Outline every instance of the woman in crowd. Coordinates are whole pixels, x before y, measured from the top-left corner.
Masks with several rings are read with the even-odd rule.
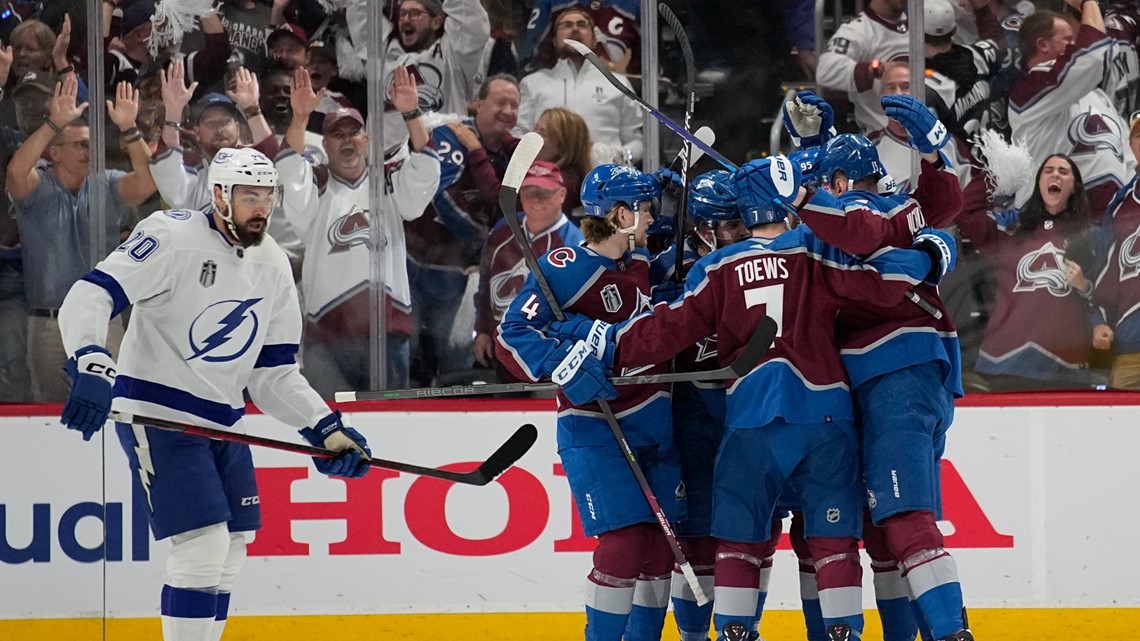
[[[985,175],[977,178],[966,188],[964,208],[957,218],[958,227],[993,266],[996,285],[996,301],[981,344],[976,370],[988,377],[993,391],[1086,387],[1090,385],[1089,364],[1092,326],[1091,289],[1071,254],[1077,246],[1087,246],[1089,204],[1080,172],[1069,156],[1054,153],[1041,164],[1036,174],[1036,190],[1020,211],[1012,210],[991,216]]]
[[[568,109],[557,107],[548,109],[542,113],[536,124],[535,131],[541,135],[545,142],[537,159],[553,163],[559,166],[567,193],[562,209],[565,214],[575,220],[581,218],[583,210],[579,194],[583,177],[592,169],[591,152],[592,145],[586,123],[579,115]]]

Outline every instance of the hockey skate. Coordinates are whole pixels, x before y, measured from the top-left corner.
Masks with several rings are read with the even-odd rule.
[[[848,624],[834,624],[827,628],[828,641],[851,641],[852,637],[852,630]]]
[[[974,641],[974,637],[969,629],[964,629],[948,636],[944,637],[941,641]]]
[[[725,625],[721,633],[721,638],[725,641],[762,641],[759,637],[758,632],[751,631],[748,627],[741,623],[737,622],[732,622]]]

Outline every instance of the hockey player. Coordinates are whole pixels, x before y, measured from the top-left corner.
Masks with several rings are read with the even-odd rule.
[[[877,599],[888,639],[914,638],[906,587],[936,639],[972,639],[962,617],[962,598],[955,563],[945,549],[935,520],[940,516],[939,465],[946,432],[952,422],[954,398],[961,396],[960,352],[955,329],[934,287],[923,284],[914,292],[942,314],[938,319],[910,300],[890,306],[859,304],[846,307],[837,320],[838,340],[855,399],[863,462],[872,522],[884,532],[869,532],[864,539],[876,576]],[[891,95],[881,99],[886,114],[906,131],[910,145],[922,154],[921,173],[913,195],[879,195],[879,183],[885,171],[870,143],[860,136],[844,135],[831,140],[822,152],[816,174],[830,190],[816,195],[817,206],[802,213],[803,220],[819,237],[841,249],[859,255],[871,254],[885,247],[909,247],[928,225],[948,227],[963,202],[957,179],[940,150],[951,140],[946,130],[928,109],[908,95]]]
[[[663,385],[623,386],[619,394],[605,379],[605,367],[591,354],[582,358],[578,349],[591,350],[583,341],[561,343],[546,331],[555,316],[532,276],[508,309],[500,325],[496,343],[497,356],[513,375],[523,380],[570,379],[558,395],[558,450],[586,535],[599,538],[586,586],[586,641],[631,641],[648,641],[659,638],[668,604],[668,586],[674,562],[672,552],[594,398],[613,399],[612,409],[652,489],[671,521],[683,515],[684,497],[676,448],[673,444],[668,388]],[[603,165],[588,173],[581,190],[586,216],[581,223],[586,245],[554,249],[538,261],[558,303],[568,312],[613,322],[627,319],[649,308],[649,257],[645,249],[646,230],[652,222],[660,188],[655,178],[627,166]],[[648,625],[626,633],[636,593],[638,606],[654,610],[655,629]]]
[[[328,167],[315,168],[304,158],[304,130],[310,114],[320,100],[321,92],[314,93],[304,69],[296,70],[292,95],[293,119],[285,138],[288,146],[277,159],[282,172],[297,178],[284,185],[284,211],[304,243],[307,257],[302,270],[302,289],[306,322],[305,345],[305,371],[325,397],[341,389],[368,389],[369,365],[371,260],[368,227],[376,221],[383,226],[385,292],[387,344],[387,383],[395,388],[408,386],[411,320],[403,221],[419,217],[439,187],[440,161],[433,150],[426,148],[428,137],[416,105],[415,81],[406,69],[396,69],[389,110],[383,115],[386,156],[384,160],[386,197],[378,212],[369,203],[367,172],[368,138],[361,115],[354,109],[340,109],[325,116],[323,142],[329,161]]]
[[[88,440],[102,427],[112,406],[118,411],[222,429],[241,430],[244,389],[264,413],[300,430],[311,444],[343,452],[336,459],[313,459],[318,472],[357,478],[367,471],[368,448],[364,438],[331,411],[301,375],[296,360],[302,322],[288,259],[265,231],[277,197],[277,171],[265,155],[250,149],[221,149],[209,167],[215,205],[199,211],[173,210],[156,212],[139,224],[130,238],[72,287],[59,314],[62,341],[73,357],[68,366],[73,383],[61,420]],[[166,641],[217,641],[226,622],[231,590],[245,559],[246,533],[260,528],[260,508],[249,446],[118,422],[116,430],[131,467],[135,490],[144,497],[154,538],[171,542],[161,602],[163,636]],[[108,321],[133,305],[133,312],[117,365],[104,347]]]
[[[749,162],[735,177],[743,216],[753,236],[702,258],[688,274],[685,297],[613,328],[577,317],[557,327],[560,336],[589,336],[602,361],[625,367],[659,362],[706,335],[717,334],[719,363],[730,363],[766,314],[777,320],[777,341],[757,368],[728,387],[726,433],[718,454],[714,484],[713,535],[719,539],[715,576],[717,596],[713,620],[721,634],[730,623],[752,627],[761,564],[779,492],[788,483],[804,504],[805,532],[816,566],[823,617],[833,638],[857,638],[862,631],[861,570],[856,547],[862,521],[857,446],[850,395],[834,340],[834,317],[851,299],[890,304],[920,280],[938,280],[952,262],[952,250],[943,236],[933,233],[915,244],[927,254],[885,248],[866,264],[820,242],[806,226],[793,228],[780,201],[816,208],[812,194],[800,187],[800,170],[781,156]],[[733,592],[732,600],[721,599],[723,592]]]

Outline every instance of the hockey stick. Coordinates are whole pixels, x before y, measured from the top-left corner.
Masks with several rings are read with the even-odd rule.
[[[691,122],[696,100],[696,79],[695,60],[689,40],[678,18],[666,4],[662,3],[658,5],[659,12],[674,34],[681,47],[686,68],[686,87],[688,95],[683,125],[686,131],[691,130]],[[684,156],[681,178],[681,197],[675,216],[675,244],[676,250],[674,276],[676,281],[680,282],[684,261],[683,247],[685,224],[687,217],[687,194],[689,187],[690,170],[695,163],[693,144],[686,142],[681,149]]]
[[[553,312],[556,319],[562,322],[566,318],[536,258],[518,218],[517,192],[526,173],[543,146],[543,139],[539,134],[532,132],[525,135],[518,145],[505,172],[500,193],[499,203],[505,219],[521,249],[526,263]],[[680,568],[694,594],[699,605],[709,603],[690,564],[686,559],[668,520],[658,500],[654,494],[608,402],[600,398],[597,402],[613,435],[627,462],[674,555],[675,561]]]
[[[470,485],[483,486],[505,471],[527,452],[537,439],[537,430],[533,424],[524,424],[487,459],[471,472],[456,472],[372,457],[367,461],[371,467],[388,469]],[[324,458],[334,458],[340,453],[322,448],[235,432],[187,424],[161,419],[112,411],[109,418],[115,421],[172,431],[176,431],[217,440],[240,443]]]
[[[583,56],[603,74],[611,84],[640,107],[686,141],[710,156],[727,169],[734,172],[738,169],[736,165],[703,141],[697,138],[693,134],[664,114],[648,104],[629,88],[624,85],[609,69],[605,62],[601,61],[596,54],[582,43],[568,38],[565,42]]]
[[[710,371],[651,374],[613,377],[608,379],[610,383],[616,386],[712,381],[740,378],[750,372],[766,354],[775,335],[776,328],[773,320],[767,316],[732,363],[725,367]],[[360,391],[336,392],[335,399],[338,403],[380,400],[399,400],[456,397],[532,391],[546,391],[559,389],[555,383],[520,383],[462,385],[438,388],[415,388],[395,390]]]

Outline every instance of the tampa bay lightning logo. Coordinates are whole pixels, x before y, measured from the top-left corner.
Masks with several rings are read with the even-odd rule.
[[[189,334],[189,342],[192,353],[187,362],[199,358],[206,362],[225,362],[232,361],[242,356],[251,346],[257,335],[259,327],[258,317],[253,308],[262,298],[255,298],[246,300],[225,300],[210,305],[195,318],[190,327]]]

